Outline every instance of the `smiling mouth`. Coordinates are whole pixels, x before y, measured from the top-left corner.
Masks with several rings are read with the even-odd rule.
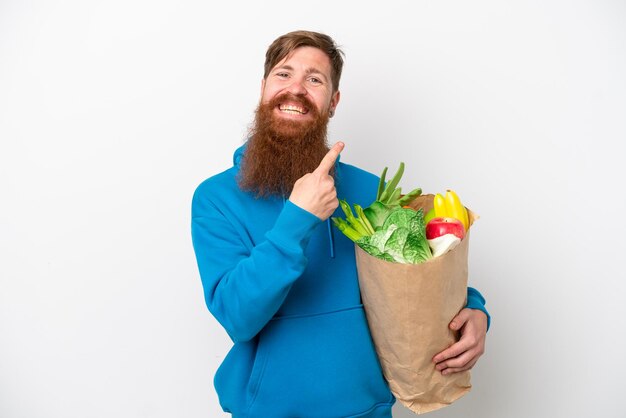
[[[280,105],[279,108],[280,111],[285,113],[299,115],[303,115],[308,113],[308,110],[302,107],[297,106],[293,105]]]

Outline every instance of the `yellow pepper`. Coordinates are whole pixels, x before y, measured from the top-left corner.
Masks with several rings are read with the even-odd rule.
[[[434,206],[435,216],[438,217],[448,217],[448,211],[445,199],[441,194],[437,193],[434,198]]]
[[[466,231],[469,226],[469,220],[467,210],[461,202],[457,194],[452,190],[448,189],[446,193],[445,197],[439,193],[435,195],[433,203],[436,217],[450,217],[455,218],[461,221]]]

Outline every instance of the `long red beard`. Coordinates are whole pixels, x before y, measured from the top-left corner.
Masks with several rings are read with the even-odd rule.
[[[302,122],[283,119],[274,116],[273,111],[279,103],[285,100],[285,96],[278,97],[266,104],[259,104],[255,113],[255,119],[242,161],[238,179],[239,185],[243,190],[252,191],[259,197],[278,196],[288,197],[296,180],[316,169],[329,149],[327,143],[327,127],[329,119],[328,112],[318,112],[316,108],[306,97],[289,95],[289,100],[302,103],[315,116],[312,121]]]

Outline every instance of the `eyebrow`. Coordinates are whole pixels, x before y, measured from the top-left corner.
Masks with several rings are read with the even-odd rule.
[[[328,80],[324,73],[319,70],[315,68],[310,68],[305,71],[306,76],[307,75],[314,74],[320,75],[319,76],[324,79],[325,82],[328,82]],[[276,68],[276,70],[282,69],[289,70],[293,71],[294,69],[292,66],[288,65],[283,65],[281,66]]]

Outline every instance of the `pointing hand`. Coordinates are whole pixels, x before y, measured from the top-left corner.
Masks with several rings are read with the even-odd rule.
[[[329,174],[337,159],[344,147],[344,143],[338,142],[332,147],[324,157],[317,168],[311,173],[306,174],[295,182],[293,189],[289,198],[291,202],[313,214],[322,220],[326,220],[332,215],[339,204],[333,178]]]

